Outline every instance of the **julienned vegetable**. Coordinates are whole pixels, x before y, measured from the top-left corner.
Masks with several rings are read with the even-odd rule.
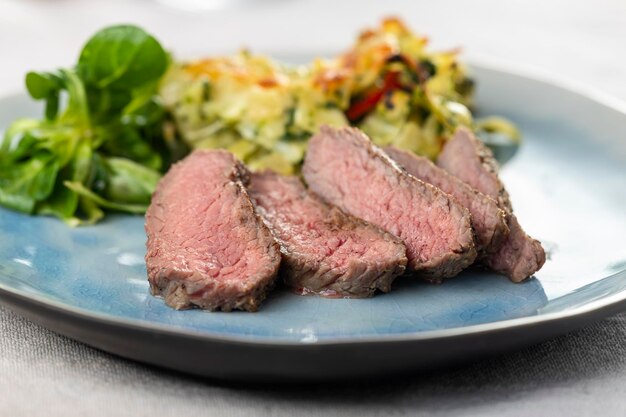
[[[95,34],[82,49],[77,65],[73,68],[47,72],[31,72],[26,75],[26,87],[32,98],[45,101],[45,117],[41,119],[23,119],[15,121],[7,130],[0,144],[0,204],[26,213],[54,215],[73,225],[94,222],[103,217],[103,208],[136,213],[144,212],[161,173],[169,165],[174,149],[166,143],[163,133],[165,113],[157,95],[157,84],[169,65],[169,56],[154,38],[138,27],[122,25],[107,28]]]
[[[308,139],[323,124],[337,127],[352,124],[364,130],[376,144],[383,146],[391,145],[433,158],[437,156],[446,140],[458,125],[464,125],[475,129],[489,128],[499,134],[512,133],[501,124],[475,122],[471,114],[473,85],[464,66],[458,59],[458,50],[438,52],[429,50],[427,38],[411,32],[399,19],[385,19],[379,26],[363,32],[347,52],[329,60],[318,59],[306,66],[288,66],[246,51],[231,56],[207,58],[173,65],[162,82],[161,93],[166,108],[171,112],[182,139],[192,148],[227,148],[253,169],[268,168],[287,174],[297,173],[305,153]]]

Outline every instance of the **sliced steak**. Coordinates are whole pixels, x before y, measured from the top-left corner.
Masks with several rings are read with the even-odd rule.
[[[500,206],[508,212],[512,212],[512,207],[508,193],[498,176],[499,166],[490,149],[481,143],[468,128],[460,127],[445,145],[437,160],[437,165],[444,169],[451,174],[461,179],[475,189],[496,200]]]
[[[280,250],[269,230],[256,214],[243,184],[247,179],[247,170],[230,153],[223,151],[195,151],[182,161],[174,165],[159,183],[147,213],[145,227],[148,238],[146,260],[148,276],[152,293],[163,296],[167,304],[174,308],[179,309],[195,306],[207,309],[229,311],[237,308],[255,312],[276,277],[280,261]]]
[[[334,129],[329,127],[324,127],[310,141],[303,168],[303,174],[311,190],[330,203],[353,215],[376,225],[400,238],[407,247],[408,268],[421,274],[424,278],[435,281],[454,276],[474,261],[476,255],[469,212],[439,189],[406,173],[381,150],[373,145],[367,136],[357,129],[351,128]]]
[[[452,196],[462,205],[467,208],[472,216],[471,220],[476,234],[476,245],[482,257],[497,250],[501,245],[509,231],[506,222],[505,212],[499,208],[495,200],[476,190],[466,183],[437,166],[427,158],[390,146],[384,149],[387,154],[405,169],[408,173],[425,182],[433,185]]]
[[[508,217],[508,226],[510,230],[509,234],[498,251],[488,256],[484,259],[484,263],[493,270],[507,276],[514,282],[520,282],[532,275],[544,265],[546,258],[545,252],[540,242],[527,235],[521,227],[515,215],[511,213]]]
[[[481,192],[497,199],[501,208],[505,210],[507,217],[507,222],[510,232],[498,251],[494,252],[484,259],[484,263],[495,271],[505,275],[515,282],[519,282],[529,277],[541,268],[545,262],[545,253],[540,242],[527,235],[520,226],[516,217],[512,212],[512,208],[508,194],[498,176],[498,165],[491,151],[466,128],[459,128],[445,146],[438,159],[437,164],[453,175],[466,182]]]
[[[288,285],[301,294],[313,293],[329,297],[343,297],[356,298],[372,296],[377,289],[385,292],[389,291],[394,278],[404,272],[407,261],[405,247],[399,239],[371,224],[344,213],[336,207],[328,205],[307,190],[297,177],[287,177],[266,170],[266,172],[252,174],[248,190],[258,212],[263,218],[281,246],[283,257],[280,274]]]

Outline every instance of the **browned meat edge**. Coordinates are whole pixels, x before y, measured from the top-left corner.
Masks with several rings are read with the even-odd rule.
[[[485,264],[497,272],[505,275],[515,282],[519,282],[531,276],[544,265],[546,257],[545,252],[540,242],[530,237],[524,232],[512,211],[512,207],[509,196],[498,176],[498,164],[490,149],[474,136],[472,132],[465,128],[458,128],[454,135],[446,144],[438,158],[437,164],[453,175],[466,182],[478,190],[497,199],[501,208],[505,210],[507,217],[507,225],[510,231],[509,235],[498,250],[484,259]]]
[[[474,189],[468,184],[437,166],[427,158],[420,156],[408,151],[401,150],[393,146],[389,146],[384,149],[387,154],[398,163],[410,174],[423,181],[439,188],[453,197],[462,205],[468,209],[472,217],[472,223],[476,236],[476,246],[481,258],[488,254],[498,250],[505,238],[509,232],[506,222],[504,210],[500,209],[496,201],[482,193]]]
[[[444,278],[455,276],[474,261],[477,254],[474,243],[469,212],[436,187],[415,178],[404,171],[380,149],[373,145],[369,138],[359,130],[354,128],[335,129],[323,126],[318,134],[311,138],[302,172],[310,188],[328,202],[355,216],[370,222],[401,238],[407,247],[408,267],[425,279],[437,282]],[[354,178],[348,190],[341,190],[337,182],[343,176],[350,176],[351,172],[336,171],[330,164],[337,161],[347,161],[353,155],[351,162],[358,164],[364,161],[366,165],[371,162],[370,168],[374,171],[369,173],[365,183],[355,183]],[[435,240],[443,237],[434,232],[438,221],[453,222],[443,227],[455,235],[453,240],[455,244],[427,259],[420,252],[421,245],[438,245],[433,241],[423,237],[428,232]],[[404,219],[395,221],[386,214],[381,217],[363,207],[376,199],[395,195],[391,201],[382,202],[377,207],[406,205]],[[363,201],[359,204],[348,204],[345,200],[350,198],[359,199],[365,189],[372,200]],[[335,150],[325,159],[323,146],[336,146],[345,147],[341,151]],[[414,222],[419,213],[406,211],[411,204],[418,205],[421,220]],[[437,210],[448,214],[441,219],[432,218],[431,213]],[[385,189],[372,193],[371,189],[377,189],[375,184],[377,180]],[[402,203],[399,199],[398,194],[411,196]],[[356,177],[362,176],[360,171]]]
[[[313,293],[328,297],[360,298],[372,296],[377,289],[388,293],[395,277],[404,272],[407,260],[405,255],[406,249],[399,239],[364,221],[344,213],[335,206],[329,206],[312,193],[308,192],[298,177],[288,177],[267,171],[253,174],[248,190],[257,209],[281,246],[283,260],[281,264],[280,274],[286,283],[300,294]]]
[[[256,311],[275,281],[280,262],[280,248],[261,219],[255,212],[244,185],[248,179],[248,173],[245,167],[229,153],[225,151],[196,151],[182,161],[175,164],[161,180],[157,187],[146,215],[147,250],[146,261],[148,276],[152,294],[163,296],[167,304],[176,309],[195,307],[211,310],[229,311],[235,309]],[[233,206],[228,211],[233,213],[235,221],[231,229],[243,228],[248,231],[251,239],[255,244],[254,254],[259,255],[257,262],[248,269],[241,271],[239,277],[225,281],[215,280],[200,268],[190,268],[186,265],[194,261],[201,262],[209,257],[201,241],[195,242],[192,248],[183,250],[179,247],[171,247],[176,238],[172,235],[164,235],[165,222],[189,222],[189,211],[193,212],[193,208],[187,207],[181,212],[171,212],[163,196],[170,187],[182,190],[180,196],[173,195],[183,201],[188,201],[189,195],[193,193],[193,187],[186,189],[189,185],[176,182],[179,171],[186,169],[186,165],[192,158],[208,158],[201,163],[212,163],[211,158],[227,158],[232,167],[226,177],[226,187],[222,189],[224,195],[233,200],[222,202]],[[216,178],[193,178],[198,181],[210,181]],[[211,237],[211,232],[207,230],[202,239]],[[238,245],[247,243],[235,240],[231,244]],[[210,222],[211,218],[203,219]],[[222,194],[216,198],[223,198]]]

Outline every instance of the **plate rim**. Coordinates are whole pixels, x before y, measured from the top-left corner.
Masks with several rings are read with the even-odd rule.
[[[336,336],[310,341],[273,338],[269,336],[238,336],[191,329],[141,320],[113,316],[73,306],[35,294],[30,294],[22,290],[11,288],[0,282],[0,302],[11,297],[25,304],[35,304],[39,307],[58,313],[68,314],[76,318],[124,328],[135,331],[149,331],[170,336],[175,336],[247,346],[275,346],[296,348],[300,347],[331,346],[338,346],[436,340],[465,336],[497,333],[504,330],[557,322],[566,319],[582,318],[623,304],[626,309],[626,289],[610,295],[561,311],[460,327],[393,334],[383,334],[363,336]],[[480,58],[467,59],[470,67],[502,73],[544,84],[564,90],[596,103],[619,114],[626,119],[626,102],[594,87],[528,65],[522,66],[499,60]],[[595,282],[610,278],[626,279],[626,268]],[[1,99],[9,99],[25,93],[17,91],[2,95]]]
[[[7,296],[15,298],[26,304],[35,304],[39,307],[57,313],[67,314],[77,319],[86,320],[137,331],[147,331],[172,336],[182,336],[187,338],[243,345],[293,347],[336,346],[438,340],[463,336],[498,333],[500,331],[556,322],[566,319],[581,318],[623,303],[626,308],[626,290],[562,311],[461,327],[394,334],[371,335],[360,337],[335,337],[312,341],[281,339],[262,336],[237,336],[190,329],[140,320],[111,316],[86,309],[72,306],[53,300],[49,300],[38,295],[26,294],[20,290],[11,289],[0,283],[0,301]],[[604,278],[615,278],[626,279],[626,269]]]

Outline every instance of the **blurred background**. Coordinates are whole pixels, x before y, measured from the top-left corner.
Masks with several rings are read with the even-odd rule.
[[[80,46],[99,28],[112,23],[136,23],[151,32],[178,57],[192,57],[232,52],[244,46],[258,52],[284,56],[328,55],[347,48],[362,28],[376,24],[385,15],[399,15],[416,31],[429,35],[434,48],[462,47],[467,60],[489,60],[523,69],[540,69],[558,78],[578,81],[626,100],[626,0],[566,1],[477,0],[469,2],[445,0],[431,1],[264,0],[54,0],[0,0],[0,55],[3,68],[0,72],[0,94],[22,90],[24,72],[34,69],[50,69],[75,63]]]

